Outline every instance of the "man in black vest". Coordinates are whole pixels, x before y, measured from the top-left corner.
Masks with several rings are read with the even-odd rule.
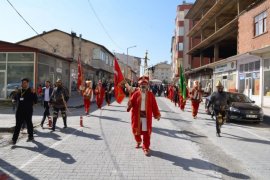
[[[44,110],[43,117],[41,122],[41,126],[43,129],[44,120],[45,122],[46,117],[49,117],[50,116],[50,112],[49,108],[50,110],[49,104],[50,98],[53,91],[53,89],[50,84],[50,82],[48,79],[45,83],[45,87],[42,89],[42,93],[43,103],[45,111]]]
[[[67,128],[67,113],[66,115],[67,107],[67,102],[69,99],[69,94],[67,89],[62,85],[62,82],[59,78],[56,82],[56,86],[53,90],[50,100],[50,104],[52,104],[53,108],[53,124],[52,131],[55,131],[56,122],[57,120],[59,111],[61,111],[62,116],[64,124],[64,128]]]
[[[21,87],[18,92],[14,98],[18,105],[16,113],[16,124],[15,129],[13,134],[12,143],[15,145],[17,141],[20,131],[22,125],[24,121],[26,122],[27,126],[28,136],[28,140],[26,141],[31,141],[34,139],[33,136],[33,126],[32,119],[33,109],[33,105],[37,103],[37,96],[33,89],[29,88],[29,79],[25,78],[20,81],[22,82]]]

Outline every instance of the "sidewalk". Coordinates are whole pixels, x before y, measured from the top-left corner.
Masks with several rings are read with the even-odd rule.
[[[0,115],[1,113],[0,120],[0,132],[13,132],[15,125],[16,121],[15,120],[15,112],[12,111],[12,107],[8,106],[2,106],[4,105],[0,106]],[[34,106],[33,118],[32,119],[34,127],[35,127],[39,126],[43,115],[44,110],[43,106],[39,103]],[[68,102],[68,108],[78,108],[83,107],[83,101],[82,96],[78,95],[73,95]],[[50,110],[51,112],[52,114],[52,110]]]

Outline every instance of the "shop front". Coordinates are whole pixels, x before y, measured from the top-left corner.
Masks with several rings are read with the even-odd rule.
[[[237,69],[236,62],[237,61],[230,61],[232,62],[228,62],[221,64],[217,65],[214,67],[213,78],[213,86],[215,86],[219,80],[223,85],[224,87],[224,91],[235,92],[237,91],[236,84],[237,74],[236,67]]]

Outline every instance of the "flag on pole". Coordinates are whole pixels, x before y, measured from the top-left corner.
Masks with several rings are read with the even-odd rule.
[[[180,74],[179,83],[179,87],[180,95],[184,98],[182,99],[186,99],[187,95],[185,94],[187,93],[186,90],[186,85],[184,73],[182,66],[180,64]]]
[[[83,78],[84,78],[83,75],[83,70],[81,64],[80,54],[79,53],[77,64],[78,62],[78,75],[77,84],[77,88],[78,90],[82,90],[83,88],[83,81],[84,83]]]
[[[121,104],[121,103],[125,96],[125,92],[124,94],[122,87],[122,83],[124,80],[124,78],[118,63],[117,59],[115,57],[114,62],[114,88],[115,98],[118,103]]]

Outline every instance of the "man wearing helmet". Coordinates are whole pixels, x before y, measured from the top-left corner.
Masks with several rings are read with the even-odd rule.
[[[219,113],[221,115],[223,120],[224,120],[226,114],[225,109],[228,105],[229,103],[226,92],[223,91],[223,86],[221,82],[219,80],[216,85],[217,91],[212,93],[209,104],[208,105],[208,110],[210,106],[213,105],[214,114],[216,118],[216,135],[219,137],[221,137],[220,132],[221,134],[221,128],[220,130],[221,125],[219,121],[218,122],[218,117]]]

